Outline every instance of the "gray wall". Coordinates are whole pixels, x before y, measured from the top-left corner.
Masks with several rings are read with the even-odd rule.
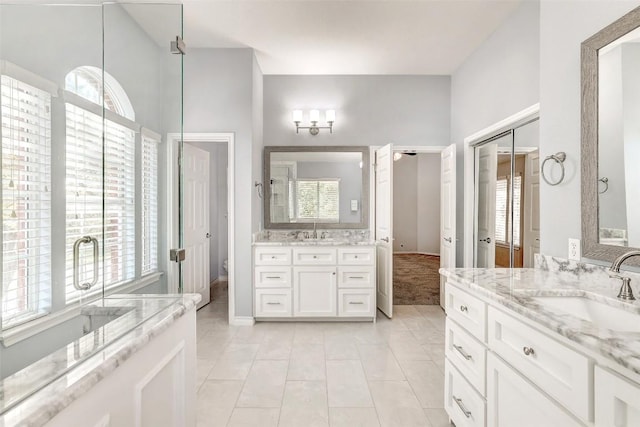
[[[440,154],[419,154],[415,156],[404,156],[399,160],[394,162],[393,232],[394,236],[394,252],[422,252],[432,254],[439,254],[440,250]]]
[[[358,163],[340,162],[297,162],[297,179],[311,178],[315,179],[326,178],[335,178],[340,179],[339,188],[339,218],[340,222],[356,223],[361,221],[362,203],[362,171]],[[351,212],[351,200],[357,200],[359,209],[355,212]]]
[[[210,190],[209,194],[210,212],[210,233],[212,236],[210,240],[210,282],[228,274],[223,269],[223,261],[228,258],[228,226],[227,203],[227,162],[228,148],[226,143],[196,142],[188,143],[210,153]]]
[[[258,160],[261,155],[260,126],[261,121],[256,107],[261,97],[261,92],[259,82],[261,78],[254,64],[254,54],[252,49],[191,49],[185,57],[184,128],[185,132],[233,132],[235,136],[235,235],[228,238],[234,239],[236,316],[251,316],[253,312],[252,303],[252,288],[251,253],[252,233],[258,230],[260,206],[256,206],[259,200],[253,183],[261,173]]]
[[[264,145],[369,145],[380,146],[392,142],[397,145],[449,145],[450,115],[450,76],[325,76],[267,75],[264,79]],[[309,109],[321,109],[321,119],[324,120],[324,109],[336,109],[336,119],[333,135],[324,130],[317,136],[311,136],[306,130],[296,134],[291,112],[295,109],[304,109],[306,125]]]
[[[567,155],[566,167],[567,175],[564,182],[556,187],[541,184],[541,252],[548,255],[567,257],[568,238],[581,238],[581,207],[580,156],[581,152],[580,125],[581,98],[580,85],[580,46],[581,42],[640,4],[636,2],[599,0],[586,2],[561,1],[555,2],[541,2],[540,19],[540,99],[541,105],[540,138],[541,157],[560,151],[565,151]]]
[[[463,139],[540,101],[539,91],[540,47],[539,7],[538,1],[524,1],[506,20],[478,49],[471,54],[452,76],[451,85],[451,131],[452,141],[458,144],[457,169],[457,265],[461,266],[463,262],[464,222],[464,211],[473,207],[464,205],[464,168]]]

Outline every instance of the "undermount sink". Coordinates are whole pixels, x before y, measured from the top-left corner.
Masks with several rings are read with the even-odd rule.
[[[539,304],[556,310],[561,311],[592,323],[597,327],[623,332],[640,332],[640,314],[634,313],[621,308],[591,299],[585,296],[539,296],[531,298]]]

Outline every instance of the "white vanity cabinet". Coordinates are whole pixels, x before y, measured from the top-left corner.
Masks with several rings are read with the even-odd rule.
[[[256,319],[299,318],[333,318],[337,317],[374,319],[376,314],[375,271],[375,247],[371,245],[347,245],[343,246],[321,245],[298,246],[272,245],[256,245],[254,249],[254,267],[255,315]]]
[[[446,322],[445,409],[456,426],[523,427],[570,427],[587,425],[592,419],[591,405],[592,386],[590,373],[594,365],[590,359],[507,313],[503,307],[498,308],[459,287],[448,280],[445,291]]]
[[[595,371],[595,423],[596,427],[631,427],[640,426],[640,385],[631,382],[617,374],[596,366]]]

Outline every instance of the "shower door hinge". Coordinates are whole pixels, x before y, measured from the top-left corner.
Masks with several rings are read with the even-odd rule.
[[[186,55],[186,45],[183,40],[180,36],[176,36],[176,37],[175,41],[171,41],[170,46],[170,50],[172,54]]]
[[[185,260],[186,256],[186,252],[184,248],[181,248],[177,249],[171,249],[170,252],[170,260],[174,262],[179,263]]]

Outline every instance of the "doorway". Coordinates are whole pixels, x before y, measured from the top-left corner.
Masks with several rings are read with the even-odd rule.
[[[393,305],[439,305],[440,293],[440,277],[438,271],[440,267],[440,196],[441,174],[441,153],[419,153],[412,150],[394,151],[393,186],[393,228],[394,232],[393,251]]]

